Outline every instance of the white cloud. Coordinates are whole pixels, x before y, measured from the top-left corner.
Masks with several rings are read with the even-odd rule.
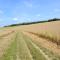
[[[2,21],[1,17],[0,19],[0,23]]]
[[[32,7],[32,3],[27,1],[26,2],[25,0],[24,5],[28,7]]]
[[[15,18],[12,19],[15,21],[17,21],[19,19],[15,17]]]
[[[0,14],[4,13],[2,12],[4,11],[0,10]]]
[[[60,12],[60,9],[54,9],[54,12]]]
[[[36,17],[40,17],[42,15],[38,14],[37,13]]]

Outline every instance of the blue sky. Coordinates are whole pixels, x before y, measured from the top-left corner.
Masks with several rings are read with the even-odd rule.
[[[0,0],[0,26],[9,25],[9,24],[18,23],[26,22],[37,21],[44,20],[52,18],[60,18],[60,0]]]

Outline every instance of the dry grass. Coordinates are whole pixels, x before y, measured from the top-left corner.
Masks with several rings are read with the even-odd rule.
[[[6,49],[10,48],[9,47],[9,46],[13,40],[13,35],[14,37],[15,33],[12,33],[6,36],[2,37],[2,40],[0,37],[0,57],[5,53]]]
[[[60,38],[59,37],[55,35],[53,37],[53,35],[46,32],[47,33],[40,33],[28,32],[30,33],[38,36],[47,40],[57,44],[57,46],[60,46]]]
[[[11,27],[9,28],[10,27],[3,29],[0,30],[0,37],[5,37],[5,39],[3,38],[3,39],[0,39],[1,40],[0,45],[2,48],[0,48],[1,50],[0,52],[2,52],[3,49],[5,49],[5,46],[7,50],[8,45],[11,43],[12,40],[10,40],[10,34],[13,33],[15,31],[17,32],[17,31],[25,31],[30,33],[32,33],[29,35],[30,38],[32,36],[32,40],[36,41],[37,43],[46,48],[47,48],[53,52],[56,52],[57,54],[60,54],[60,49],[58,49],[56,45],[58,45],[60,47],[60,21],[56,21],[56,22],[48,22],[48,23],[38,23],[39,24],[25,25],[25,26],[17,26],[17,27]],[[2,53],[0,53],[0,55],[2,55]],[[4,44],[1,43],[5,42]],[[39,36],[38,38],[37,36]],[[17,40],[19,40],[17,39]],[[13,34],[14,35],[14,34]],[[33,35],[33,36],[32,35]],[[6,36],[6,37],[5,36]],[[20,36],[21,37],[21,36]],[[6,43],[7,43],[7,44]],[[6,45],[5,45],[6,44]],[[21,46],[21,45],[20,46]]]
[[[29,32],[31,33],[32,31],[33,35],[36,35],[40,37],[40,39],[37,38],[39,37],[35,38],[35,36],[31,37],[35,39],[33,40],[39,41],[37,42],[41,43],[42,46],[54,52],[54,53],[57,52],[57,54],[60,54],[59,51],[60,53],[59,49],[60,51],[60,21],[55,21],[57,22],[53,22],[41,23],[35,24],[22,26],[18,26],[17,29],[21,29],[19,30]],[[29,35],[32,36],[32,34]]]
[[[34,24],[30,25],[20,26],[20,29],[18,25],[18,29],[23,30],[21,31],[26,31],[31,32],[36,35],[38,35],[38,36],[49,40],[50,41],[51,41],[57,44],[58,45],[60,45],[60,21],[56,21],[52,22],[42,23]]]
[[[51,51],[56,54],[59,55],[60,55],[60,50],[55,43],[51,42],[52,41],[47,41],[47,39],[41,38],[40,36],[40,38],[36,35],[26,32],[23,33],[27,35],[27,36],[31,37],[32,40],[41,46],[49,50],[50,51]]]

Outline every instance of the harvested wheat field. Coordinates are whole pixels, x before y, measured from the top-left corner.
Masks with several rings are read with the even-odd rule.
[[[20,26],[10,27],[5,28],[5,27],[1,29],[0,30],[0,60],[60,60],[60,21],[51,21],[53,22],[38,23],[37,24],[25,25]]]

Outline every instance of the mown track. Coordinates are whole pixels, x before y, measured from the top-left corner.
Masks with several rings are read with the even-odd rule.
[[[29,33],[37,36],[40,38],[46,39],[47,40],[51,42],[57,44],[55,45],[60,46],[60,39],[58,40],[57,41],[57,37],[51,37],[47,35],[47,36],[43,34],[33,33],[35,32],[30,32],[26,31]]]
[[[31,56],[30,51],[27,46],[24,39],[23,38],[22,33],[19,33],[18,36],[17,41],[17,45],[18,49],[17,47],[19,53],[18,56],[19,56],[21,60],[33,60],[32,55]]]
[[[28,47],[27,48],[26,44],[23,39],[21,35],[21,34],[16,33],[14,39],[14,40],[6,51],[4,55],[0,58],[2,60],[33,60],[30,54]]]
[[[13,37],[15,34],[16,33],[11,33],[7,35],[3,37],[2,36],[2,40],[0,37],[0,58],[2,56],[9,47],[10,45],[13,41]]]
[[[39,48],[36,44],[32,42],[30,38],[28,36],[24,36],[26,42],[28,46],[28,48],[29,48],[34,60],[52,60],[52,59],[48,57],[49,56],[45,54],[42,49]]]
[[[1,35],[0,38],[6,37],[7,36],[15,32],[16,31],[11,31],[9,32],[8,32],[4,34]]]
[[[31,41],[31,39],[23,34],[24,33],[17,31],[19,32],[15,32],[15,36],[13,37],[13,41],[10,45],[8,49],[7,49],[5,53],[1,58],[1,60],[53,60],[47,56],[49,55],[45,55],[45,54],[42,49],[39,48],[35,43]]]
[[[37,42],[38,41],[32,40],[32,38],[28,36],[30,36],[24,33],[24,39],[28,40],[26,42],[28,42],[28,44],[27,45],[30,46],[28,47],[29,49],[31,48],[31,53],[33,51],[33,54],[35,54],[32,48],[31,48],[31,46],[34,46],[36,49],[40,51],[42,55],[45,56],[46,59],[48,60],[60,60],[60,55],[56,55],[56,54],[54,54],[52,51],[49,50],[50,50],[43,47]],[[40,58],[35,56],[35,58],[37,58],[39,60],[38,58]],[[41,58],[40,60],[42,60]],[[46,60],[44,59],[44,60]],[[30,48],[29,47],[30,47]],[[33,56],[34,57],[34,56]]]
[[[11,38],[12,42],[8,42],[10,43],[9,47],[7,47],[7,50],[6,48],[5,52],[0,59],[3,60],[16,60],[16,56],[17,46],[17,42],[16,37],[17,39],[17,33],[14,33],[12,40]]]
[[[20,56],[20,59],[23,60],[52,60],[46,55],[45,54],[37,45],[32,42],[31,41],[28,37],[24,38],[24,35],[22,33],[18,35],[21,37],[18,39],[20,41],[19,44],[20,47],[18,48],[20,49],[19,51],[20,55],[19,53]]]

